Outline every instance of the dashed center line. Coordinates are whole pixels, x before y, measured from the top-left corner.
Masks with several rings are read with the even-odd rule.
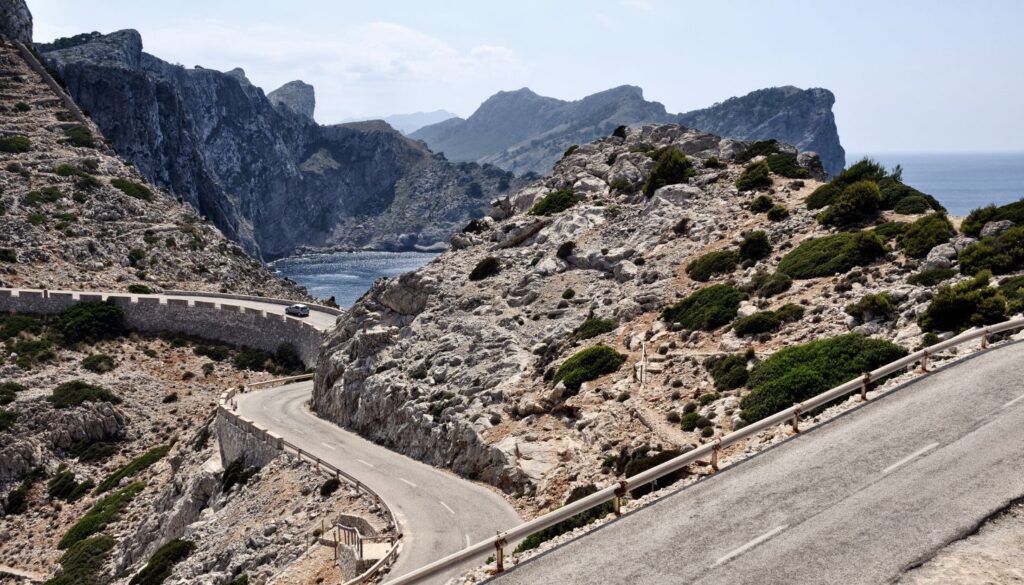
[[[374,465],[368,462],[361,459],[356,459],[356,460],[364,465],[368,466],[368,467],[372,468],[376,467]]]
[[[781,525],[737,548],[717,560],[715,566],[721,565],[741,555],[751,549],[768,540],[787,529],[789,525]]]
[[[882,471],[882,475],[885,475],[906,464],[913,460],[938,447],[939,443],[933,443],[924,447],[891,465]]]
[[[439,502],[447,511],[453,515],[455,515],[455,511],[451,508],[444,502],[443,501],[439,501]]]
[[[401,481],[405,483],[414,488],[418,487],[417,486],[416,484],[406,479],[402,478],[397,478]]]
[[[328,443],[326,442],[321,442],[322,445],[332,450],[336,450],[336,448]]]
[[[1014,399],[1003,405],[1003,409],[1009,408],[1015,404],[1024,400],[1024,395],[1023,395]]]

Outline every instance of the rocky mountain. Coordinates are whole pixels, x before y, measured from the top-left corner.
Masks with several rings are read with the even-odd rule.
[[[235,292],[304,299],[305,293],[293,284],[278,280],[189,206],[146,181],[137,168],[116,157],[93,122],[67,107],[71,102],[51,87],[15,47],[6,43],[0,46],[0,286],[30,288],[123,290],[129,287],[158,289],[165,288]]]
[[[996,270],[1005,277],[998,288],[983,269],[1002,246],[1023,233],[1018,205],[983,211],[965,221],[960,234],[934,200],[902,183],[900,177],[869,161],[861,161],[827,183],[818,158],[774,141],[742,142],[675,125],[642,126],[579,147],[559,160],[552,174],[498,200],[488,217],[452,237],[452,248],[418,271],[377,283],[339,322],[322,347],[312,404],[316,412],[375,441],[515,493],[527,515],[561,504],[572,489],[601,485],[759,419],[898,356],[964,328],[1000,320],[1020,310],[1023,255]],[[782,439],[768,432],[724,455],[739,458]]]
[[[436,246],[467,221],[482,214],[490,197],[509,185],[510,176],[499,169],[472,164],[452,164],[381,122],[320,126],[311,119],[315,100],[311,86],[294,81],[267,95],[249,82],[241,68],[226,72],[172,65],[143,52],[141,35],[129,29],[106,35],[86,34],[37,47],[77,101],[87,111],[119,154],[130,160],[144,177],[187,201],[251,253],[272,259],[306,248],[348,248],[409,249]]]
[[[839,173],[845,165],[845,153],[841,146],[831,108],[835,98],[828,90],[785,87],[763,89],[705,109],[677,115],[668,113],[662,104],[645,100],[641,89],[633,86],[621,86],[574,101],[565,101],[538,95],[527,88],[495,94],[487,100],[467,119],[455,118],[419,129],[410,136],[425,141],[432,150],[443,153],[452,160],[490,163],[518,174],[529,173],[548,174],[559,157],[572,145],[585,143],[609,134],[619,125],[634,126],[653,123],[676,123],[744,141],[774,139],[797,146],[800,150],[818,152],[826,170],[831,174]]]
[[[439,123],[458,116],[445,110],[436,110],[429,112],[418,112],[407,114],[397,114],[383,117],[384,121],[397,130],[407,135],[425,126]]]
[[[20,42],[27,45],[32,42],[32,16],[24,0],[5,0],[0,3],[0,36],[8,40]]]

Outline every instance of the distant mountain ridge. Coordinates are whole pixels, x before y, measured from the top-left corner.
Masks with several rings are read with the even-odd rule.
[[[400,114],[378,117],[364,117],[350,118],[343,120],[343,123],[358,122],[379,119],[385,121],[392,127],[403,134],[408,135],[425,126],[441,123],[449,119],[458,117],[457,115],[442,109],[429,112],[424,112],[420,111],[412,113]]]
[[[583,144],[607,135],[619,125],[635,126],[653,123],[676,123],[733,138],[747,140],[776,139],[819,154],[827,171],[836,175],[845,165],[845,153],[840,143],[832,109],[835,99],[830,91],[818,88],[803,90],[790,86],[759,90],[742,97],[733,98],[712,107],[683,114],[669,114],[661,103],[645,100],[641,87],[624,85],[591,95],[573,102],[539,95],[527,88],[497,93],[489,98],[467,119],[455,118],[419,129],[409,136],[424,141],[434,152],[442,152],[451,160],[490,163],[518,174],[531,172],[547,174],[566,149],[573,144]]]

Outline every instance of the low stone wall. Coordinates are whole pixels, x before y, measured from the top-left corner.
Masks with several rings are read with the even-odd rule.
[[[289,306],[297,303],[298,301],[268,297],[260,297],[256,296],[214,292],[207,292],[176,290],[164,290],[163,293],[167,295],[180,296],[205,297],[209,297],[238,300],[255,301],[285,306]],[[317,304],[304,303],[320,312],[337,316],[344,314],[344,310]]]
[[[257,428],[249,421],[219,407],[214,424],[215,435],[218,439],[221,459],[225,466],[238,459],[242,460],[246,466],[263,467],[283,452],[279,446],[280,438],[273,434]]]
[[[177,333],[273,352],[285,341],[293,344],[304,363],[309,367],[315,366],[323,334],[310,324],[290,317],[225,303],[183,299],[161,299],[156,296],[76,293],[0,289],[0,312],[35,314],[58,314],[78,302],[110,300],[119,305],[124,312],[126,323],[131,329],[143,332]]]

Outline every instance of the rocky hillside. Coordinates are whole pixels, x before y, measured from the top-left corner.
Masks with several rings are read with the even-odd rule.
[[[840,144],[832,110],[834,95],[823,89],[802,90],[792,87],[763,89],[705,109],[677,115],[668,113],[662,104],[645,100],[641,89],[633,86],[621,86],[574,101],[565,101],[538,95],[527,88],[509,92],[500,92],[487,100],[467,119],[455,118],[417,130],[411,136],[426,142],[429,147],[453,160],[490,163],[518,174],[532,172],[544,175],[550,173],[553,165],[570,146],[589,142],[611,133],[617,126],[672,122],[737,139],[748,140],[774,139],[797,146],[800,150],[818,152],[827,173],[836,174],[845,167],[845,153]]]
[[[235,292],[304,299],[304,293],[292,284],[278,280],[187,205],[145,181],[136,168],[115,156],[91,121],[77,117],[10,43],[0,46],[0,236],[0,286],[60,289],[138,290],[168,288]]]
[[[641,127],[579,147],[559,161],[552,175],[498,201],[488,219],[470,224],[452,239],[453,249],[416,272],[378,283],[341,321],[322,349],[312,407],[321,415],[411,455],[530,497],[522,501],[527,513],[562,503],[569,490],[608,482],[760,418],[957,330],[1003,319],[1021,307],[1021,279],[1002,277],[999,288],[986,269],[1005,276],[1024,270],[1024,256],[1009,243],[1024,233],[1021,205],[982,210],[965,221],[959,234],[935,200],[903,184],[899,174],[862,160],[827,184],[818,159],[776,142],[741,142],[671,125]],[[643,362],[647,373],[639,380],[636,367]]]
[[[297,80],[267,94],[249,82],[241,68],[226,72],[172,65],[142,51],[142,39],[136,31],[126,30],[107,35],[92,33],[37,46],[49,65],[59,73],[72,96],[90,115],[119,154],[132,162],[144,177],[190,203],[247,251],[271,260],[303,248],[351,248],[402,249],[428,248],[446,240],[456,226],[482,214],[491,197],[509,186],[510,175],[494,167],[450,163],[381,122],[319,126],[312,118],[315,99],[312,87]]]

